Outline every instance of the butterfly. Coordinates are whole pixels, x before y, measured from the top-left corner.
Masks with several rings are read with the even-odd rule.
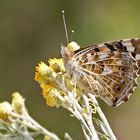
[[[140,39],[136,38],[134,39],[126,39],[115,41],[98,44],[90,45],[84,48],[73,51],[67,47],[62,47],[61,52],[63,59],[65,69],[68,76],[73,79],[86,95],[86,93],[91,93],[99,97],[103,100],[110,106],[117,106],[123,102],[128,100],[130,95],[133,93],[137,85],[137,78],[140,73]]]

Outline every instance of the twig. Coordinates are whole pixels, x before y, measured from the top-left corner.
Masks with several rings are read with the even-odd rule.
[[[19,122],[21,123],[32,129],[36,131],[40,131],[40,133],[41,133],[48,136],[50,139],[55,140],[60,140],[57,135],[53,134],[55,133],[50,132],[46,129],[44,128],[32,118],[30,117],[28,113],[26,113],[26,116],[22,116],[17,114],[13,112],[9,113],[12,114],[10,115],[17,118],[17,121],[21,121]],[[22,120],[20,119],[24,120],[24,122],[19,120]]]
[[[111,140],[117,140],[108,122],[106,118],[99,105],[94,95],[90,93],[88,93],[89,96],[93,101],[95,103],[96,109],[99,115],[107,130],[109,137],[110,135]]]

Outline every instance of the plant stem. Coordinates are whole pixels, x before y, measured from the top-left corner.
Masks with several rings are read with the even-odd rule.
[[[28,113],[28,116],[26,112],[26,116],[22,116],[13,112],[9,113],[11,114],[11,116],[18,118],[17,121],[19,121],[19,119],[25,120],[25,122],[23,122],[24,124],[25,125],[29,128],[33,129],[35,131],[40,131],[40,133],[41,133],[48,136],[50,139],[51,140],[60,140],[58,136],[53,133],[48,131],[48,130],[43,127],[32,118],[31,118],[29,114]]]
[[[106,128],[108,132],[109,137],[110,135],[111,140],[117,140],[108,122],[106,118],[99,105],[98,102],[93,94],[89,93],[88,94],[89,96],[93,101],[95,103],[96,109],[100,117]]]

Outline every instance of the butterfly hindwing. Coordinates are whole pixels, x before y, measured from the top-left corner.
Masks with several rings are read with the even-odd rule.
[[[129,97],[134,90],[137,84],[136,83],[136,77],[137,79],[140,63],[140,39],[127,39],[123,40],[116,41],[110,42],[108,42],[100,44],[91,45],[85,48],[81,49],[78,50],[73,53],[71,57],[68,61],[66,71],[70,71],[68,72],[71,73],[71,76],[77,83],[85,93],[90,92],[98,96],[105,101],[108,105],[112,106],[116,106],[122,102],[123,101],[127,101]],[[71,66],[71,70],[69,69]]]

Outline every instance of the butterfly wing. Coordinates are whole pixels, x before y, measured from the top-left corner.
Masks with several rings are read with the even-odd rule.
[[[89,46],[86,48],[76,51],[75,54],[72,59],[70,63],[74,65],[73,73],[73,77],[74,79],[77,83],[84,91],[85,92],[90,92],[98,96],[105,101],[108,105],[112,106],[116,106],[119,104],[123,101],[127,101],[129,96],[132,94],[136,86],[136,80],[139,68],[138,69],[139,62],[139,58],[140,48],[139,50],[140,44],[140,39],[128,39],[126,40],[114,41],[112,42],[100,44],[93,45]]]

